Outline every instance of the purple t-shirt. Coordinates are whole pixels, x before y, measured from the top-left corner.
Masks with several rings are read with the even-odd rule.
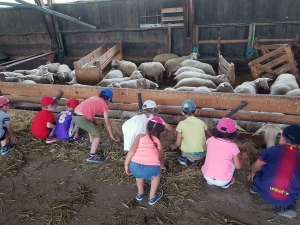
[[[72,121],[72,115],[73,111],[64,110],[66,111],[62,111],[59,115],[56,122],[56,126],[54,130],[54,132],[57,137],[62,140],[69,140],[74,134],[77,128],[76,124]]]

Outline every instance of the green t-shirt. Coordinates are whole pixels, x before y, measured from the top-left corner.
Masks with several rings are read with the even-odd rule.
[[[199,152],[204,152],[206,149],[206,141],[205,130],[207,130],[207,126],[205,122],[193,116],[191,116],[180,122],[176,128],[176,131],[181,133],[182,135],[182,139],[180,149],[184,152],[190,153]]]

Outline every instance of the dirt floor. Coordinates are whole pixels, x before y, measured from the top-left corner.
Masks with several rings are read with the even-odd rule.
[[[250,157],[242,169],[235,172],[236,182],[229,189],[224,189],[207,185],[199,170],[200,164],[196,163],[188,166],[181,166],[176,160],[176,152],[170,151],[169,147],[175,138],[169,132],[162,137],[162,142],[165,152],[167,171],[163,173],[160,186],[164,192],[163,198],[152,207],[147,203],[148,194],[142,202],[135,201],[135,195],[137,191],[134,178],[125,174],[123,167],[124,158],[122,141],[118,143],[113,142],[109,137],[104,125],[100,121],[98,125],[102,129],[103,143],[100,149],[108,158],[104,163],[96,165],[85,163],[85,158],[88,152],[87,145],[87,137],[85,133],[85,141],[79,144],[64,142],[59,142],[52,144],[46,144],[32,138],[29,129],[33,113],[23,114],[11,111],[12,123],[20,138],[15,150],[0,158],[0,224],[79,224],[182,224],[233,224],[237,225],[246,224],[271,224],[300,224],[300,219],[288,219],[277,216],[272,205],[266,203],[258,196],[251,195],[248,190],[250,183],[245,179],[251,165],[263,149],[262,143],[245,140],[241,140],[237,142],[241,150],[245,150],[250,153]],[[114,131],[121,137],[121,126],[124,121],[116,120],[112,122]],[[298,213],[300,213],[299,202],[298,200]]]

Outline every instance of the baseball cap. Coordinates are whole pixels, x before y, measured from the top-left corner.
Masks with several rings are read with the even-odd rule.
[[[79,105],[79,101],[78,100],[74,98],[71,98],[67,100],[66,105],[67,107],[74,108],[74,109]]]
[[[154,116],[150,121],[164,125],[165,125],[165,122],[161,119],[163,118],[157,117],[159,116]]]
[[[185,100],[182,104],[181,109],[182,111],[187,112],[192,112],[196,110],[196,103],[195,105],[194,101],[190,100]]]
[[[286,138],[293,144],[295,144],[300,145],[300,126],[298,125],[291,125],[287,127],[283,130],[283,131],[282,135]]]
[[[43,107],[49,106],[50,105],[57,102],[56,101],[56,100],[49,96],[44,96],[41,100],[41,102],[40,102]]]
[[[236,122],[233,120],[229,118],[222,118],[218,123],[216,129],[217,127],[217,130],[223,133],[234,133],[236,130]]]
[[[147,109],[156,108],[158,111],[159,114],[161,111],[158,107],[156,103],[155,102],[151,100],[146,100],[148,101],[145,101],[142,107],[143,109]]]
[[[0,107],[2,107],[7,104],[9,103],[9,101],[6,97],[2,96],[0,96]]]
[[[110,102],[112,102],[112,99],[114,94],[112,90],[108,88],[103,88],[105,89],[102,89],[99,95],[101,98],[101,96],[105,96],[109,98],[110,98]]]

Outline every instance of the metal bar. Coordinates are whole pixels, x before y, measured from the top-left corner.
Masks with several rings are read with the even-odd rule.
[[[15,7],[28,8],[30,7],[20,4],[10,3],[4,2],[0,2],[0,5],[3,5]]]
[[[92,29],[96,29],[97,27],[93,25],[83,22],[77,19],[66,15],[61,13],[44,8],[41,7],[33,4],[31,4],[22,0],[15,0],[15,1],[31,8],[33,8],[44,12],[61,18],[77,23],[90,28]]]

